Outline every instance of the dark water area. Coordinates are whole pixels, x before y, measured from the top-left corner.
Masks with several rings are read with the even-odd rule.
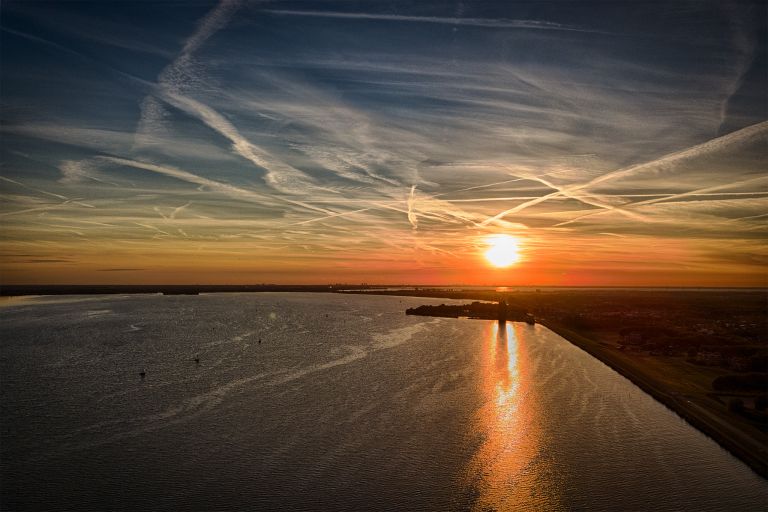
[[[1,510],[563,510],[754,511],[768,508],[768,484],[743,464],[615,372],[542,326],[510,322],[503,328],[490,321],[405,316],[404,309],[430,301],[422,298],[265,293],[186,296],[97,296],[41,297],[6,303],[0,310]]]

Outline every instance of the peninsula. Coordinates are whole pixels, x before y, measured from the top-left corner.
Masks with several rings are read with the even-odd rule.
[[[407,315],[414,315],[440,317],[450,317],[455,318],[464,317],[472,319],[498,320],[501,321],[519,321],[531,324],[535,323],[534,316],[521,309],[510,307],[503,301],[496,303],[475,301],[470,304],[460,305],[449,305],[441,304],[437,306],[433,305],[424,305],[414,308],[409,308],[405,311]]]

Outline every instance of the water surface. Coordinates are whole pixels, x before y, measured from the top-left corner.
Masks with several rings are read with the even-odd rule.
[[[44,297],[12,303],[0,309],[0,369],[2,376],[2,510],[124,509],[171,510],[598,510],[759,510],[768,507],[767,483],[727,452],[612,370],[543,327],[511,323],[500,329],[494,322],[404,316],[404,310],[430,299],[350,295],[261,293],[188,296],[128,296]]]

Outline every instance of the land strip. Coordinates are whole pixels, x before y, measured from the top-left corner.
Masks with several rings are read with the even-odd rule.
[[[719,407],[710,400],[703,399],[699,394],[683,394],[668,389],[629,357],[603,345],[599,342],[581,335],[567,328],[548,322],[540,322],[545,326],[578,347],[589,353],[631,381],[684,419],[690,424],[710,437],[727,450],[742,460],[760,475],[768,479],[766,438],[765,433],[761,432],[731,413],[723,406]]]

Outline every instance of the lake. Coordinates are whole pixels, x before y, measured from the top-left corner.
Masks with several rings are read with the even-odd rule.
[[[749,468],[613,370],[540,325],[405,316],[407,306],[459,302],[418,298],[325,294],[257,293],[186,296],[141,295],[40,297],[8,302],[0,310],[1,433],[2,510],[519,510],[755,511],[768,508],[768,484]]]

